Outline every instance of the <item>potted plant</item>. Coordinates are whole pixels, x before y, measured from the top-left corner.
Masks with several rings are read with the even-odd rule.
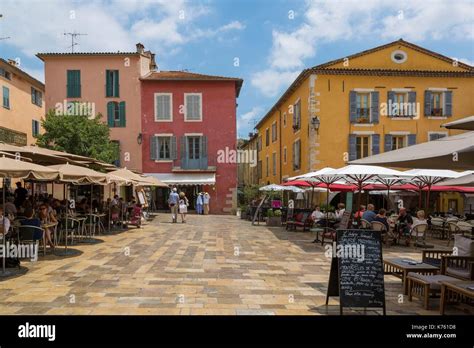
[[[239,209],[240,211],[240,218],[243,219],[247,219],[248,213],[248,206],[246,205],[241,205]]]
[[[267,214],[267,218],[266,222],[267,226],[281,226],[281,218],[282,214],[281,210],[277,209],[276,210],[270,209],[268,209]]]

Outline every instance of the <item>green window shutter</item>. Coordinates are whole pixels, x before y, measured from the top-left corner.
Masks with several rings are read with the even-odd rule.
[[[125,101],[123,101],[119,103],[119,107],[120,123],[120,127],[126,127],[126,105]]]
[[[69,70],[67,72],[67,98],[69,98],[73,97],[73,71]]]
[[[431,91],[427,90],[424,93],[424,115],[427,116],[431,116],[431,95],[432,95]]]
[[[68,70],[67,73],[67,97],[70,98],[80,98],[81,96],[81,85],[80,70]]]
[[[115,102],[108,102],[107,105],[107,122],[109,127],[114,127],[114,118]]]
[[[111,72],[110,70],[106,70],[106,97],[111,97],[112,95]]]
[[[76,76],[76,97],[81,97],[81,74],[80,70],[76,70],[75,74]]]
[[[118,97],[120,96],[119,89],[119,70],[116,70],[114,76],[115,74],[114,83],[114,97]]]
[[[445,101],[444,116],[448,116],[448,117],[452,116],[452,91],[445,91],[444,93]]]

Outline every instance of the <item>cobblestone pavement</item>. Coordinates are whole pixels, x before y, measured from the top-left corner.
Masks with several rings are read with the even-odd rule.
[[[28,272],[14,278],[0,279],[0,314],[149,314],[176,315],[180,314],[247,315],[312,315],[339,314],[338,300],[331,298],[327,307],[325,302],[330,262],[324,255],[323,247],[310,243],[314,236],[307,232],[288,232],[281,228],[268,228],[264,225],[256,226],[232,216],[203,216],[189,215],[187,224],[171,224],[168,215],[160,214],[155,220],[141,229],[132,229],[120,233],[96,237],[103,242],[92,244],[78,244],[71,247],[83,253],[73,257],[45,256],[37,262],[22,262]],[[432,310],[424,310],[420,300],[409,301],[405,295],[399,304],[402,285],[398,278],[385,276],[387,314],[438,314],[439,300],[432,299]],[[420,259],[421,253],[413,248],[391,247],[384,250],[384,257],[409,257]],[[449,306],[448,313],[463,313],[468,309]],[[371,315],[381,314],[376,311],[366,311]],[[364,314],[355,310],[354,314]]]

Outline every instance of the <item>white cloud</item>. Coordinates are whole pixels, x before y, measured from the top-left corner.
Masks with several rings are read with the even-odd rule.
[[[283,87],[289,86],[298,75],[301,71],[286,71],[280,72],[276,70],[268,69],[267,70],[261,71],[254,74],[251,79],[251,84],[260,90],[265,96],[269,97],[273,97],[277,95]]]
[[[457,60],[458,61],[469,65],[474,67],[474,61],[466,58],[460,58],[452,57],[453,60]]]
[[[253,129],[254,125],[251,121],[257,120],[262,116],[261,113],[263,112],[263,108],[259,106],[255,106],[249,111],[239,116],[237,122],[237,126],[238,132],[242,132],[245,129],[249,129],[247,128]]]
[[[20,68],[28,74],[30,75],[39,81],[43,83],[45,82],[44,75],[44,69],[33,69],[21,66]]]

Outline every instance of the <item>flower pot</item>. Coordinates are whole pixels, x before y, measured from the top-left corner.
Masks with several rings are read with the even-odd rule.
[[[274,216],[272,217],[267,217],[266,224],[268,226],[282,226],[281,217]]]

